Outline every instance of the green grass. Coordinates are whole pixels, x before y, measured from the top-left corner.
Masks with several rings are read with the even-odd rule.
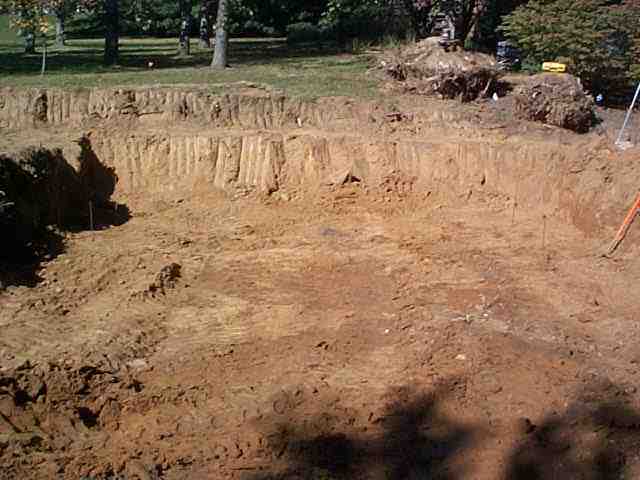
[[[19,44],[19,40],[14,30],[10,29],[9,17],[7,16],[0,15],[0,48],[7,46],[16,46]]]
[[[25,55],[20,41],[8,27],[6,17],[0,17],[0,86],[35,87],[74,87],[193,84],[210,84],[235,83],[241,81],[268,85],[292,95],[306,97],[336,96],[371,97],[377,93],[377,83],[367,73],[370,63],[368,56],[346,53],[331,45],[311,45],[291,46],[281,39],[244,39],[232,40],[229,55],[230,68],[223,71],[216,71],[209,68],[212,52],[197,45],[197,41],[192,41],[192,55],[184,58],[176,56],[178,39],[139,38],[125,38],[121,40],[120,65],[116,67],[104,67],[102,63],[103,39],[71,39],[64,49],[50,48],[45,76],[40,76],[41,55]],[[148,61],[155,62],[155,68],[148,69]]]

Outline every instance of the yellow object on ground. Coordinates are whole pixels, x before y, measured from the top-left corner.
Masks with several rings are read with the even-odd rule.
[[[542,65],[542,70],[546,72],[563,73],[565,73],[567,69],[566,64],[553,62],[544,62]]]

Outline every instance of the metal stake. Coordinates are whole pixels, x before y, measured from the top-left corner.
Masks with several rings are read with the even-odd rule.
[[[617,146],[621,146],[622,138],[624,131],[626,128],[632,112],[639,95],[640,95],[640,83],[639,83],[634,96],[631,104],[628,110],[624,120],[623,125],[620,131],[617,139],[615,143]]]

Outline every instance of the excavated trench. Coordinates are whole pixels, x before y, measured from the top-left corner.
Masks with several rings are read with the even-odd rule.
[[[432,478],[466,478],[452,453],[474,438],[487,442],[471,454],[479,478],[528,478],[517,469],[550,461],[552,473],[590,479],[590,463],[609,462],[604,469],[622,475],[621,460],[640,472],[640,460],[634,456],[640,415],[633,413],[635,367],[616,369],[635,354],[631,345],[614,344],[610,336],[623,332],[636,304],[622,280],[611,281],[619,267],[595,269],[586,257],[614,231],[640,182],[633,155],[618,155],[598,136],[538,139],[505,135],[466,119],[464,112],[432,109],[410,116],[391,115],[382,105],[339,99],[301,101],[266,92],[215,95],[204,89],[160,89],[0,91],[0,130],[52,141],[68,136],[60,145],[67,176],[57,176],[46,211],[51,223],[60,223],[61,214],[87,226],[87,205],[119,212],[119,228],[73,234],[67,252],[42,267],[40,284],[1,297],[0,324],[5,328],[0,375],[0,469],[10,478],[119,478],[229,478]],[[623,460],[604,458],[591,437],[575,441],[579,460],[565,456],[564,439],[592,429],[617,440]],[[539,239],[530,232],[544,222],[559,229],[560,244],[538,255]],[[380,215],[373,203],[391,204],[411,198],[399,217]],[[585,385],[586,404],[566,402],[573,381]],[[334,204],[347,196],[358,208],[325,212],[327,194]],[[536,428],[526,416],[562,433],[526,439]],[[442,418],[432,410],[441,389],[452,402]],[[608,367],[581,367],[590,354],[604,351]],[[547,417],[546,396],[568,411],[565,418]],[[466,436],[473,421],[490,417],[488,428]],[[609,394],[628,403],[600,412]],[[514,439],[511,463],[505,459],[501,439]],[[607,323],[590,325],[610,303]],[[9,155],[27,145],[21,139],[6,149]],[[208,204],[214,192],[223,192],[221,204]],[[585,308],[580,290],[595,292]],[[627,279],[637,278],[637,262],[626,271]],[[523,433],[506,419],[512,416],[525,425]],[[410,392],[436,391],[416,399]],[[445,211],[436,225],[432,211]],[[584,253],[570,242],[584,241]],[[152,211],[160,203],[169,214]],[[422,431],[411,425],[427,421]],[[308,365],[298,373],[292,364]]]
[[[627,206],[639,179],[629,155],[610,163],[611,152],[601,139],[567,141],[557,136],[546,141],[532,141],[521,135],[511,138],[484,130],[461,112],[444,108],[419,111],[419,117],[399,116],[403,128],[388,128],[389,116],[380,104],[337,99],[310,101],[291,99],[283,95],[257,92],[215,95],[204,89],[140,89],[23,90],[18,94],[10,89],[0,90],[0,128],[74,128],[89,135],[86,153],[72,153],[69,162],[80,173],[87,152],[118,177],[113,198],[135,194],[163,194],[199,185],[225,190],[243,188],[269,193],[287,189],[314,190],[323,185],[340,183],[351,176],[374,188],[383,185],[389,176],[402,177],[405,190],[442,197],[457,203],[462,199],[472,200],[475,193],[500,196],[535,214],[563,215],[580,228],[610,226],[616,222],[604,213]]]
[[[607,222],[608,209],[619,205],[629,198],[634,179],[620,174],[612,184],[606,163],[599,159],[577,158],[586,152],[554,144],[433,139],[429,140],[381,140],[377,138],[301,132],[219,131],[208,133],[169,133],[149,131],[107,137],[91,136],[91,145],[100,161],[114,170],[119,178],[114,195],[128,196],[141,193],[160,195],[204,185],[223,190],[248,189],[269,194],[280,191],[316,191],[324,185],[340,185],[352,178],[374,188],[385,186],[390,178],[402,179],[395,184],[402,192],[429,195],[460,206],[481,196],[500,198],[534,214],[559,215],[567,218],[580,228],[598,228]]]

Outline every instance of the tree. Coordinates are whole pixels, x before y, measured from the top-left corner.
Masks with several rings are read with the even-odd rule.
[[[198,39],[199,37],[200,46],[203,48],[210,48],[210,22],[209,5],[212,3],[204,1],[200,9],[199,22]]]
[[[55,42],[58,47],[64,47],[66,42],[65,27],[65,23],[68,17],[72,15],[79,4],[73,0],[48,0],[48,9],[52,12],[56,22],[56,38]]]
[[[11,23],[12,28],[18,30],[19,35],[23,37],[26,54],[36,54],[36,45],[37,35],[46,33],[48,26],[46,18],[44,2],[37,0],[12,0],[9,5],[8,11],[12,12]]]
[[[181,22],[179,36],[179,54],[182,56],[186,56],[190,55],[190,39],[191,21],[192,17],[191,12],[192,5],[190,0],[179,0],[180,10],[180,14]]]
[[[104,15],[105,37],[104,62],[107,65],[114,65],[118,63],[119,57],[119,4],[118,0],[104,0]]]
[[[554,61],[562,57],[569,63],[574,73],[580,77],[589,89],[600,91],[618,88],[627,82],[630,69],[635,62],[633,58],[634,38],[640,38],[637,34],[640,15],[637,8],[633,8],[629,5],[608,0],[532,0],[506,17],[501,29],[509,39],[516,43],[524,53],[528,62],[538,65],[545,61]]]
[[[404,6],[409,16],[413,31],[418,38],[423,38],[429,35],[431,28],[431,16],[436,2],[431,0],[403,0]]]
[[[38,36],[41,40],[43,48],[41,74],[44,75],[46,67],[47,53],[47,44],[48,40],[47,36],[50,26],[47,17],[47,9],[48,3],[44,0],[13,0],[11,6],[11,11],[15,13],[12,22],[13,27],[18,29],[25,38],[25,53],[35,53],[35,44]]]
[[[498,43],[502,38],[499,28],[502,23],[503,17],[512,13],[518,7],[526,3],[528,0],[484,0],[485,4],[476,21],[472,37],[474,47],[484,49],[490,52],[495,52]]]
[[[215,47],[211,67],[218,69],[223,69],[227,67],[228,34],[228,0],[219,0],[217,16],[216,32]]]

